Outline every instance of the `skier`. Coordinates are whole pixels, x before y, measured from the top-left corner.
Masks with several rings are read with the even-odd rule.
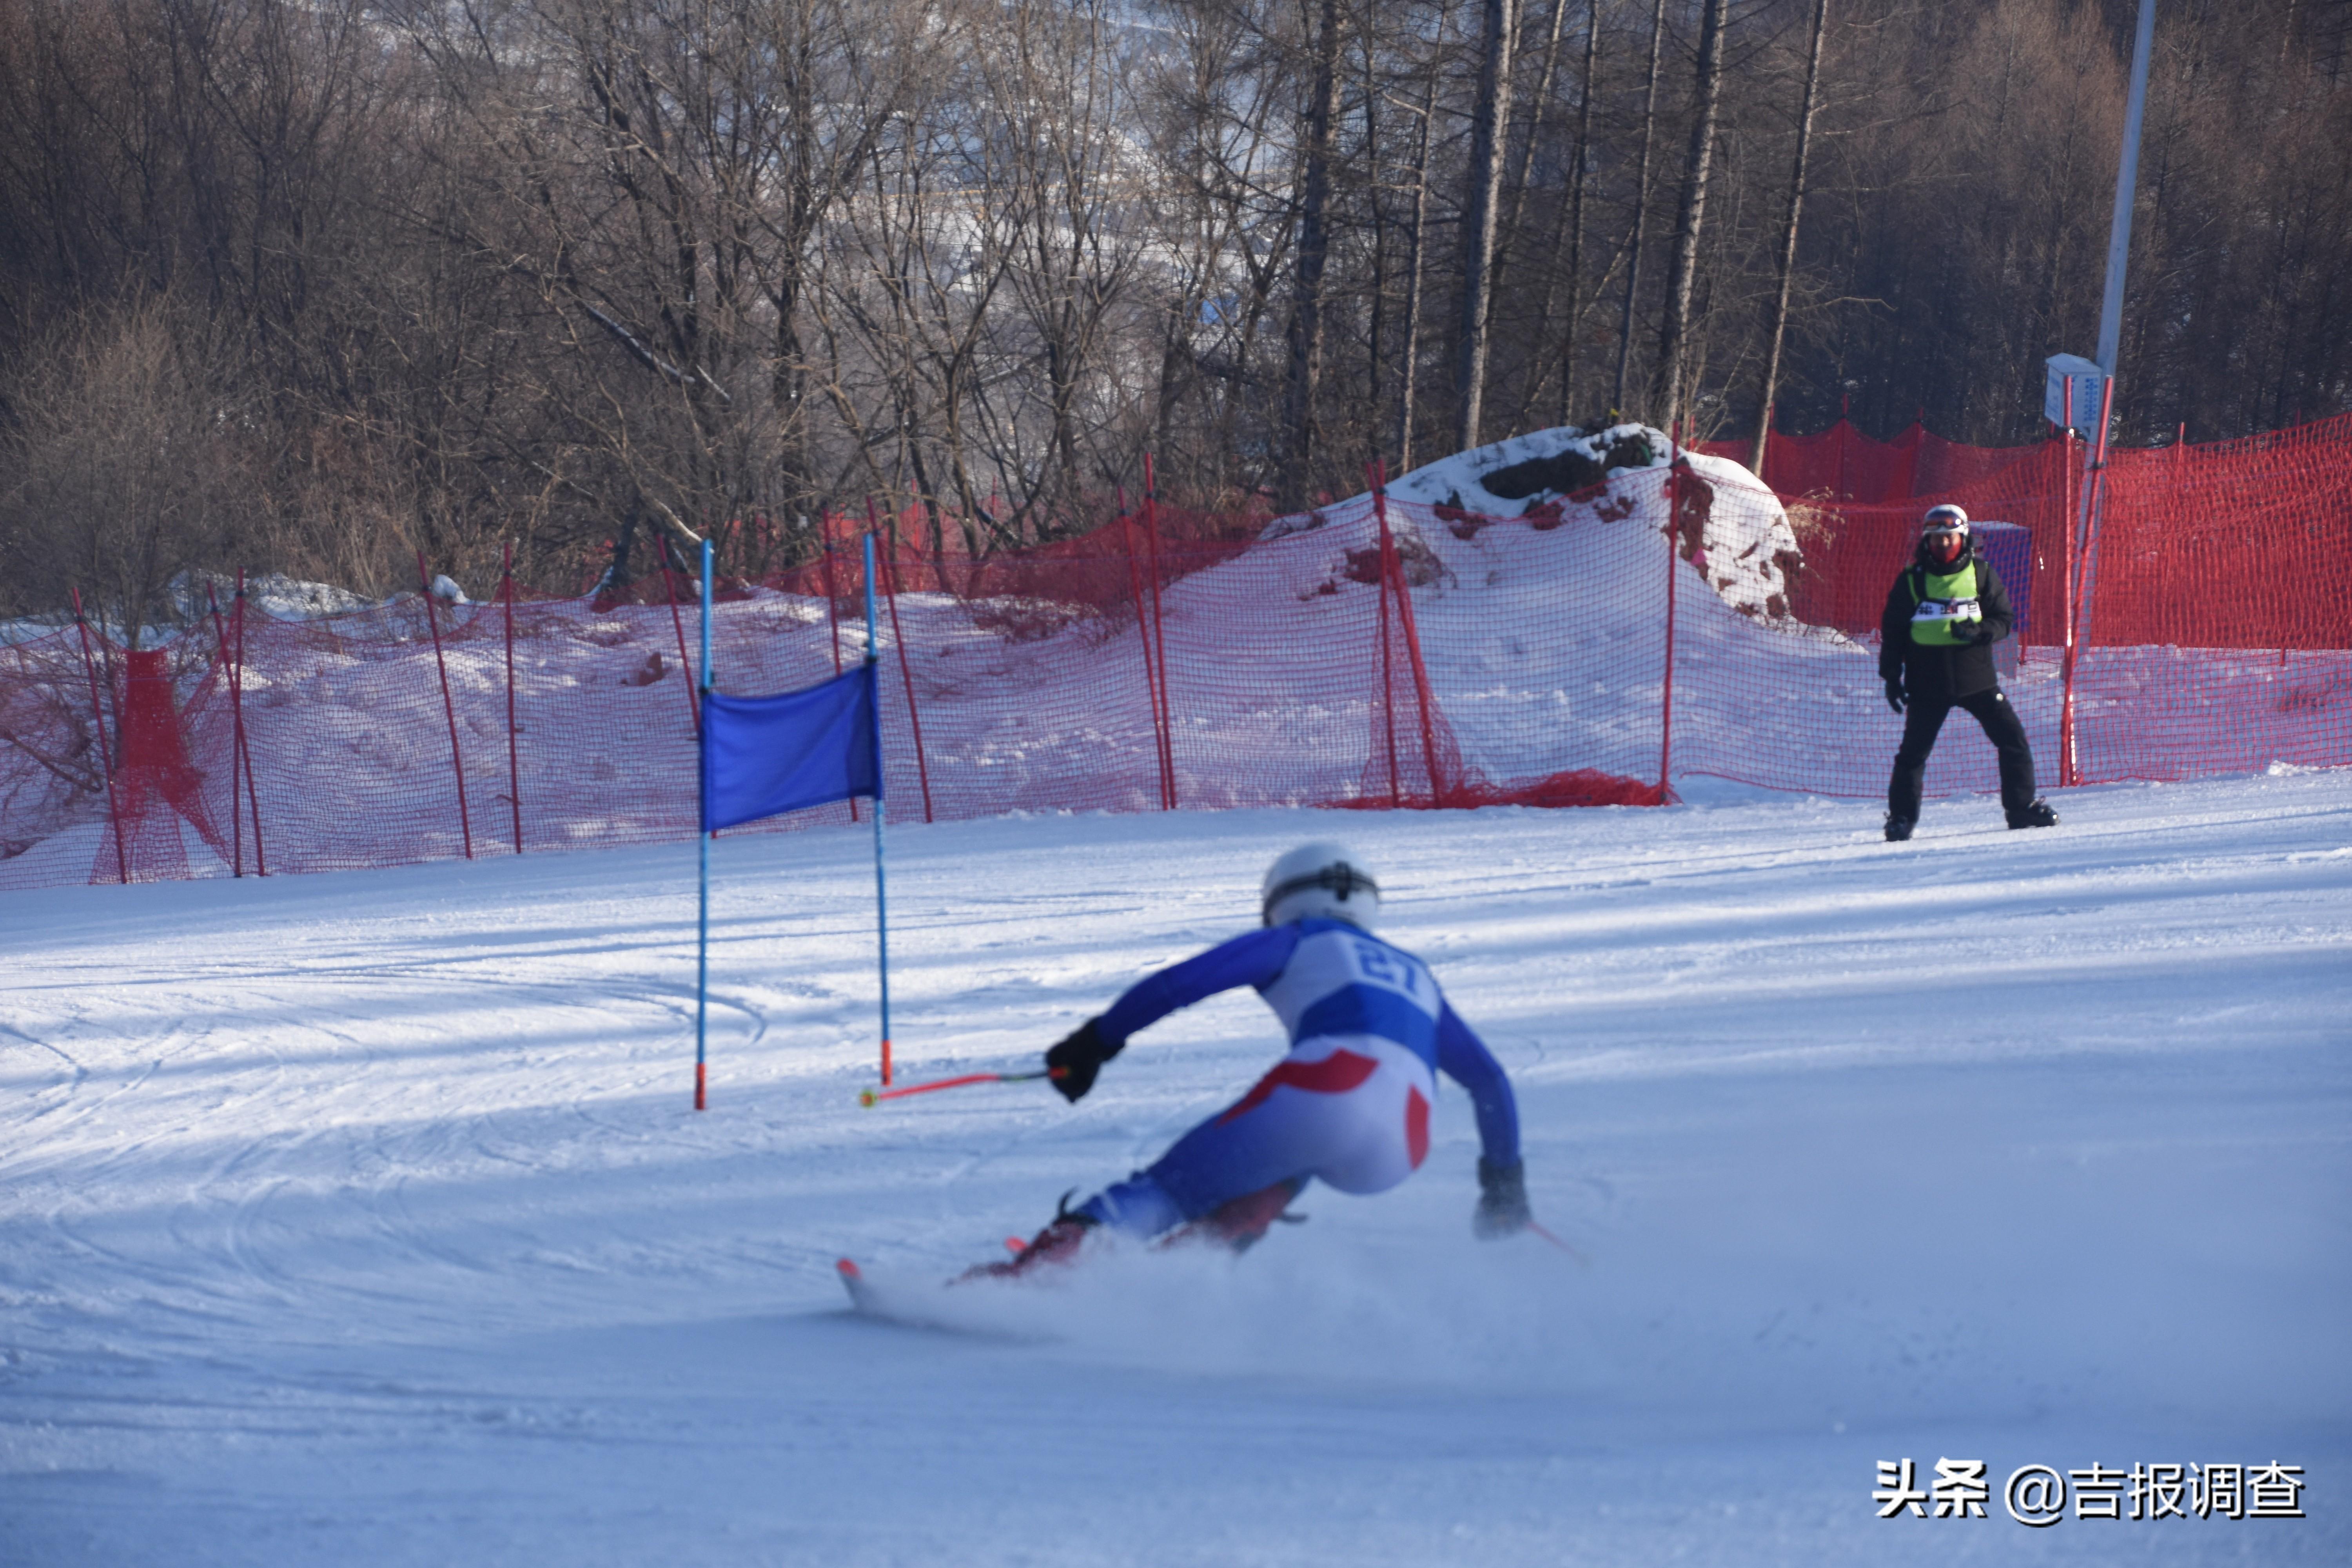
[[[1514,1096],[1502,1068],[1447,1004],[1423,963],[1370,933],[1379,899],[1376,882],[1341,845],[1317,841],[1277,858],[1262,884],[1262,927],[1141,980],[1045,1054],[1055,1087],[1074,1103],[1089,1091],[1100,1068],[1141,1029],[1181,1007],[1241,984],[1254,985],[1286,1026],[1290,1053],[1234,1104],[1184,1134],[1158,1162],[1060,1214],[1013,1259],[973,1269],[975,1276],[1018,1275],[1045,1261],[1069,1261],[1094,1228],[1144,1240],[1178,1234],[1242,1250],[1258,1240],[1313,1177],[1349,1194],[1372,1194],[1397,1185],[1423,1163],[1438,1069],[1470,1091],[1483,1145],[1474,1232],[1485,1239],[1510,1235],[1529,1224]]]
[[[1990,647],[2011,633],[2013,614],[1999,574],[1973,548],[1966,512],[1946,503],[1926,512],[1913,563],[1898,574],[1883,612],[1879,668],[1888,704],[1906,720],[1890,780],[1885,837],[1889,842],[1910,839],[1919,815],[1924,769],[1950,709],[1960,707],[1976,718],[1998,752],[2002,803],[2009,828],[2053,826],[2059,819],[2051,806],[2036,795],[2033,762],[2024,729],[1998,682]]]

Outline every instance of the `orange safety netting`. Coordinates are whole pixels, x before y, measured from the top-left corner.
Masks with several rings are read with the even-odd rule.
[[[1764,489],[1722,465],[1635,470],[1509,521],[1361,497],[1293,518],[1173,513],[1151,505],[1073,541],[976,560],[916,512],[892,521],[877,584],[889,813],[897,822],[1039,811],[1323,805],[1644,805],[1698,777],[1858,798],[1880,793],[1901,724],[1883,705],[1872,642],[1887,588],[1908,556],[1924,500],[1866,502]],[[161,647],[127,652],[77,626],[0,647],[0,888],[374,866],[691,837],[696,821],[694,586],[673,574],[604,606],[584,599],[446,605],[416,595],[352,614],[282,621],[236,600]],[[2012,596],[2030,603],[2007,679],[2048,784],[2352,763],[2352,416],[2237,443],[2113,455],[2096,540],[2076,548],[2085,486],[2079,444],[2024,447],[1942,492],[1981,521],[2011,523]],[[866,654],[856,524],[839,521],[817,560],[768,584],[723,587],[713,636],[719,686],[744,694],[806,687]],[[1936,752],[1927,785],[1940,795],[1991,787],[1991,752],[1957,732]],[[1768,573],[1753,555],[1785,506],[1801,552]],[[768,827],[851,818],[836,805]]]

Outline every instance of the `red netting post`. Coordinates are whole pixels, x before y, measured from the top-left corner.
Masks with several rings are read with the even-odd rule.
[[[902,671],[902,680],[909,713],[910,725],[927,825],[935,820],[916,699],[896,597],[897,542],[894,531],[887,558],[881,570],[880,584],[885,592]],[[877,520],[872,496],[867,497],[869,533],[873,532]]]
[[[446,659],[438,632],[435,599],[424,553],[419,550],[417,558],[424,599],[435,647],[452,748],[453,763],[465,855],[468,860],[474,858],[470,835],[470,824],[466,801],[458,733],[454,716],[454,705],[446,675]]]
[[[1161,570],[1153,456],[1148,452],[1143,456],[1146,531],[1149,552],[1152,641],[1157,652],[1159,700],[1161,710],[1160,743],[1163,787],[1168,807],[1172,810],[1177,801],[1177,783],[1172,753],[1172,692],[1167,662],[1160,595]]]
[[[236,720],[236,742],[246,778],[246,794],[255,843],[257,877],[267,877],[266,858],[257,804],[257,784],[250,755],[250,741],[241,721],[241,689],[245,650],[246,607],[247,600],[245,568],[240,567],[233,618],[236,625],[236,683],[232,686],[233,708]]]
[[[1390,626],[1389,595],[1391,591],[1385,514],[1377,513],[1380,527],[1379,546],[1380,563],[1377,576],[1379,614],[1378,633],[1383,737],[1390,783],[1391,808],[1402,808],[1401,776],[1395,732],[1393,690],[1393,661]]]
[[[833,657],[836,677],[843,673],[837,593],[835,573],[835,548],[832,537],[832,513],[827,511],[820,513],[821,563],[821,579],[827,603]],[[849,798],[848,805],[854,825],[860,820],[856,800],[854,795]]]
[[[665,536],[661,546],[663,580],[673,618],[694,734],[698,742],[701,731],[696,673],[688,658],[682,626],[682,617],[677,600],[669,557],[671,546]]]
[[[101,774],[106,785],[110,808],[110,818],[117,851],[119,879],[128,885],[127,856],[117,794],[113,777],[96,670],[79,587],[70,590],[89,682]]]
[[[2096,536],[2104,494],[2112,407],[2113,378],[2103,380],[2099,427],[2095,441],[2090,447],[2090,471],[2085,483],[2080,528],[2080,564],[2076,572],[2073,600],[2074,637],[2066,663],[2062,700],[2062,755],[2073,783],[2083,782],[2074,719],[2074,672],[2087,646]]]
[[[1853,432],[1850,421],[1850,395],[1842,396],[1840,422],[1837,430],[1838,496],[1841,502],[1851,500],[1848,475],[1848,455]]]
[[[514,587],[511,574],[512,543],[510,540],[503,544],[501,594],[505,611],[504,621],[508,725],[509,747],[510,795],[514,848],[518,856],[523,852],[522,819],[520,815],[517,701],[514,671]]]
[[[1156,666],[1153,655],[1141,574],[1138,563],[1132,515],[1126,509],[1122,487],[1118,502],[1139,639],[1142,649],[1162,810],[1172,808],[1172,792],[1167,766],[1167,752]]]
[[[232,695],[233,733],[231,754],[231,794],[232,854],[233,878],[242,878],[242,816],[240,796],[241,716],[236,692],[236,673],[232,664],[226,628],[217,605],[216,593],[208,578],[206,584],[208,606],[215,624],[219,661],[224,681],[230,686]]]
[[[1661,804],[1669,798],[1676,622],[1677,557],[1679,547],[1679,474],[1682,458],[1670,436],[1669,468],[1664,488],[1667,503],[1666,537],[1666,615],[1662,703],[1661,758],[1659,767],[1659,794]]]
[[[1375,510],[1379,523],[1384,573],[1392,573],[1400,623],[1413,679],[1432,805],[1441,805],[1444,792],[1435,741],[1432,693],[1417,635],[1417,627],[1407,583],[1385,510],[1385,461],[1377,459],[1369,468]]]
[[[2073,409],[2074,376],[2063,377],[2063,416],[2062,489],[2064,530],[2061,612],[2062,626],[2062,703],[2059,772],[2060,787],[2070,787],[2075,784],[2073,750],[2073,684],[2075,636],[2074,587],[2078,563],[2074,527],[2074,480]]]

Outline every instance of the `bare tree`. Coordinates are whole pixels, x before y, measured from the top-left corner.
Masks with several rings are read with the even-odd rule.
[[[1482,0],[1483,30],[1476,98],[1473,109],[1469,168],[1466,182],[1469,196],[1464,216],[1463,272],[1455,375],[1456,446],[1465,449],[1479,445],[1487,364],[1497,212],[1511,113],[1512,57],[1517,22],[1517,0]]]

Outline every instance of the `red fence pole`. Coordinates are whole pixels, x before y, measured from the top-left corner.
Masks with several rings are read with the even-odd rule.
[[[1168,749],[1163,726],[1156,663],[1154,659],[1145,594],[1137,558],[1132,515],[1125,508],[1123,493],[1119,497],[1119,514],[1143,657],[1162,810],[1172,809],[1172,789],[1168,769]]]
[[[2090,446],[2091,466],[2084,488],[2079,535],[2079,556],[2072,598],[2073,635],[2064,669],[2062,702],[2062,777],[2079,784],[2083,780],[2076,735],[2074,694],[2075,672],[2086,645],[2095,532],[2103,501],[2112,408],[2113,378],[2103,381],[2099,426],[2095,444]]]
[[[236,713],[238,752],[245,771],[247,807],[251,815],[257,876],[267,877],[266,859],[257,802],[257,784],[250,755],[250,741],[241,722],[242,670],[245,658],[245,636],[247,595],[245,569],[240,567],[233,617],[236,624],[236,684],[232,687],[234,710]]]
[[[1161,710],[1160,743],[1164,791],[1168,809],[1173,809],[1177,800],[1176,773],[1172,754],[1172,694],[1166,657],[1160,592],[1161,572],[1153,455],[1144,454],[1144,500],[1150,568],[1150,584],[1153,633],[1152,641],[1157,650],[1159,699]]]
[[[95,667],[79,587],[70,590],[89,680],[101,773],[107,787],[110,819],[117,852],[120,882],[128,885],[127,856],[117,794],[113,777]]]
[[[206,584],[209,610],[215,624],[220,667],[225,683],[229,684],[232,695],[233,733],[230,763],[233,878],[242,878],[242,816],[239,786],[242,734],[241,713],[236,689],[236,671],[232,664],[226,628],[217,605],[217,595],[210,580]]]
[[[462,772],[462,758],[454,714],[454,705],[449,688],[429,574],[423,551],[418,551],[417,557],[424,598],[436,652],[451,742],[465,854],[468,860],[474,858]]]
[[[1401,775],[1395,731],[1393,689],[1393,660],[1390,626],[1389,595],[1391,589],[1385,514],[1378,511],[1379,532],[1377,545],[1379,552],[1378,588],[1379,625],[1378,632],[1383,735],[1388,769],[1391,809],[1402,808]]]
[[[1679,466],[1681,459],[1670,438],[1669,468],[1665,483],[1668,513],[1665,531],[1667,545],[1666,616],[1662,705],[1662,734],[1659,792],[1662,804],[1669,797],[1675,656],[1675,652],[1677,561],[1679,547]]]
[[[897,644],[918,766],[926,824],[935,820],[917,705],[904,637],[897,605],[897,543],[895,531],[887,557],[880,570],[881,583],[886,594],[895,640]],[[869,530],[877,523],[874,503],[870,494],[867,499]]]
[[[2075,634],[2074,584],[2078,563],[2074,527],[2074,472],[2073,454],[2074,430],[2072,425],[2074,376],[2063,377],[2063,416],[2062,486],[2063,545],[2061,616],[2062,622],[2062,700],[2059,774],[2062,788],[2074,784],[2072,702]]]
[[[518,856],[524,851],[520,796],[519,749],[514,669],[514,632],[513,620],[514,589],[511,574],[512,542],[503,544],[501,595],[505,609],[505,651],[510,784],[514,848]]]

